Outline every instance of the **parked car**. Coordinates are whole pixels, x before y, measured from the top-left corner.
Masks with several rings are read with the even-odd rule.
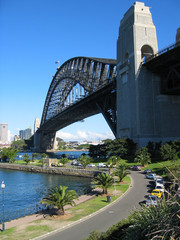
[[[140,165],[134,165],[132,169],[132,170],[137,171],[141,171],[141,167],[142,168]]]
[[[149,195],[147,199],[146,200],[146,204],[147,206],[151,206],[152,205],[157,206],[158,202],[158,197],[157,196]]]
[[[159,177],[156,176],[155,182],[157,183],[160,182],[158,183],[163,183],[164,185],[164,179],[163,178],[158,176]]]
[[[163,192],[158,189],[154,189],[151,193],[151,195],[156,196],[159,198],[161,198],[163,196]]]
[[[95,167],[95,164],[92,163],[87,166],[89,167]]]
[[[106,164],[102,163],[98,163],[97,166],[97,167],[102,168],[106,167]]]
[[[155,189],[157,189],[163,192],[164,194],[164,186],[160,185],[156,185]]]
[[[144,172],[146,174],[152,173],[152,170],[150,169],[145,169]]]
[[[146,174],[146,178],[148,179],[152,179],[155,180],[156,176],[156,174],[152,173],[148,173],[150,174]]]
[[[158,179],[158,180],[155,181],[155,186],[160,186],[164,187],[164,182],[163,181]]]
[[[77,164],[77,160],[73,160],[71,163],[71,165],[76,165]]]

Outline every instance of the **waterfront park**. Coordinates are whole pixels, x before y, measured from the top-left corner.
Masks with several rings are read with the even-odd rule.
[[[52,189],[47,189],[47,195],[42,197],[41,201],[47,208],[42,212],[37,212],[29,216],[24,216],[19,219],[8,222],[1,222],[4,227],[0,233],[2,239],[32,239],[41,235],[63,228],[97,213],[122,198],[124,194],[129,191],[132,186],[131,174],[134,166],[142,166],[140,171],[143,175],[144,169],[149,169],[159,176],[163,177],[166,184],[166,193],[157,206],[152,206],[148,207],[144,204],[127,218],[120,221],[117,225],[113,225],[107,232],[101,234],[97,231],[93,231],[88,239],[112,239],[113,234],[119,235],[119,239],[131,239],[132,235],[136,231],[138,238],[145,236],[150,240],[154,236],[164,236],[164,239],[170,239],[169,237],[177,238],[179,230],[179,198],[178,189],[179,185],[180,147],[180,142],[178,141],[163,143],[155,143],[149,142],[147,146],[137,150],[136,145],[131,139],[117,139],[113,140],[105,140],[102,145],[88,147],[88,154],[83,154],[75,160],[79,163],[79,166],[72,166],[72,160],[63,155],[58,160],[58,165],[49,167],[51,169],[59,169],[66,171],[66,169],[71,169],[83,172],[88,170],[96,174],[91,179],[91,194],[84,194],[84,200],[82,196],[78,196],[74,190],[70,190],[65,186],[57,186]],[[1,150],[1,168],[5,165],[13,169],[13,166],[18,165],[36,168],[36,166],[42,168],[43,160],[49,158],[47,154],[38,155],[34,153],[34,160],[30,159],[25,153],[23,160],[15,160],[16,153],[24,149],[16,149],[12,148]],[[55,194],[58,190],[58,194],[67,193],[68,198],[63,204],[63,208],[59,207],[57,201],[51,198],[51,193]],[[12,226],[14,221],[19,221],[19,224]],[[104,167],[98,167],[99,162],[104,164]],[[2,189],[4,194],[6,194],[6,187]],[[145,220],[140,222],[140,217]],[[151,220],[156,217],[156,221]],[[90,167],[92,163],[94,167]],[[134,223],[138,223],[137,227]]]

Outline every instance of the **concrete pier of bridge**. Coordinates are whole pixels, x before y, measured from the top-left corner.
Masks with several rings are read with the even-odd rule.
[[[163,82],[166,87],[174,81],[173,77],[177,79],[180,87],[180,58],[179,51],[176,51],[177,56],[166,56],[158,61],[152,66],[148,62],[158,51],[158,46],[157,42],[156,29],[153,23],[149,7],[145,6],[143,2],[135,2],[125,14],[120,24],[119,35],[117,42],[117,134],[116,138],[132,138],[140,147],[145,145],[150,141],[157,142],[162,141],[162,142],[171,140],[180,139],[180,129],[179,125],[180,121],[180,92],[166,91],[162,88]],[[179,29],[175,39],[178,44],[179,38]],[[161,65],[158,70],[158,64]],[[170,58],[174,59],[170,62]],[[169,58],[169,63],[166,59]]]

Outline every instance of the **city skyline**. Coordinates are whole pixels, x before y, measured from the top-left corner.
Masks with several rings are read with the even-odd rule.
[[[131,0],[123,1],[113,0],[111,3],[101,0],[88,3],[81,0],[75,1],[61,2],[57,0],[49,1],[25,1],[20,0],[16,2],[8,0],[1,3],[0,18],[1,31],[0,29],[0,48],[1,52],[0,63],[0,77],[1,81],[0,94],[0,123],[7,123],[9,129],[13,135],[18,134],[19,130],[28,128],[30,125],[33,129],[34,122],[36,117],[41,118],[45,100],[52,78],[56,71],[56,68],[72,57],[80,56],[84,56],[116,59],[116,43],[118,36],[118,32],[120,21],[125,13],[131,6],[135,2]],[[145,5],[150,7],[154,23],[156,27],[159,50],[160,50],[175,42],[176,32],[177,28],[180,27],[179,15],[180,2],[175,0],[170,5],[168,1],[145,0]],[[114,138],[113,134],[101,114],[100,114],[87,119],[83,122],[78,122],[61,130],[57,135],[65,140],[90,140],[110,138]],[[61,62],[56,64],[57,61]]]

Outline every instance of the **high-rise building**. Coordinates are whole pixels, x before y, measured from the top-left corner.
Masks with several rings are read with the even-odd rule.
[[[20,130],[19,132],[19,136],[21,140],[26,140],[30,138],[32,136],[31,127],[28,128],[24,130]]]
[[[9,124],[4,123],[0,124],[0,143],[4,143],[2,144],[8,143],[8,125]]]
[[[36,118],[34,124],[34,134],[40,126],[40,122],[39,118]]]

